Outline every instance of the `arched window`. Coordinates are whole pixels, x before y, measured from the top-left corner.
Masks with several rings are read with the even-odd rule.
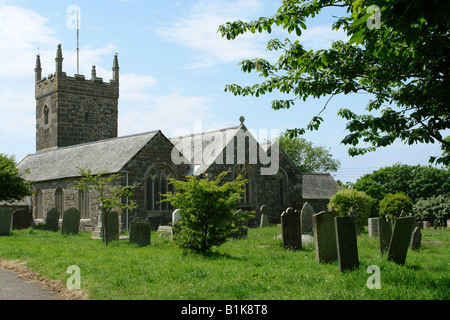
[[[48,125],[49,123],[49,109],[46,104],[44,107],[44,125]]]
[[[56,209],[60,214],[61,217],[64,212],[64,192],[62,188],[60,187],[59,186],[56,190],[55,195],[55,207]]]
[[[89,204],[89,190],[78,189],[78,209],[81,215],[81,218],[84,219],[89,219],[90,217]]]
[[[252,181],[252,176],[250,167],[246,164],[239,164],[241,165],[237,165],[235,172],[235,178],[241,175],[247,182],[245,183],[243,196],[239,202],[239,204],[244,205],[251,205],[252,203],[253,192],[252,191],[253,186]]]
[[[173,186],[168,179],[175,178],[175,174],[167,166],[160,165],[152,168],[146,178],[146,198],[147,210],[150,211],[173,210],[173,206],[169,203],[165,202],[160,202],[162,199],[161,195],[170,192],[174,192]]]
[[[42,219],[44,218],[43,213],[43,194],[41,190],[39,188],[36,192],[35,197],[35,203],[36,203],[35,207],[35,211],[34,218],[37,219]]]
[[[279,187],[279,192],[280,206],[283,208],[287,208],[288,204],[288,200],[287,202],[288,197],[287,182],[286,174],[282,171],[280,170],[279,175],[278,173]]]

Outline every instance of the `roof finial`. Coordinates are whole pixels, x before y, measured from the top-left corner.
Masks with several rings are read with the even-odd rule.
[[[243,125],[244,125],[245,120],[244,116],[241,116],[239,120],[240,120],[242,126]]]

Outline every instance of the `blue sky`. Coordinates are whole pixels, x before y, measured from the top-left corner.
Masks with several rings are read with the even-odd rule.
[[[224,91],[225,85],[235,83],[242,85],[253,84],[260,80],[256,76],[242,73],[238,64],[243,59],[259,57],[276,60],[276,55],[265,50],[267,41],[272,38],[284,39],[286,32],[275,29],[272,34],[244,35],[233,41],[228,41],[216,32],[220,24],[237,20],[249,21],[274,14],[282,2],[271,0],[188,0],[179,1],[119,0],[71,1],[55,0],[0,0],[0,152],[15,156],[18,161],[35,151],[35,117],[34,78],[35,56],[40,53],[44,76],[55,72],[55,59],[57,44],[62,43],[64,62],[63,70],[69,75],[76,74],[76,31],[72,27],[71,5],[80,7],[80,73],[89,77],[93,64],[97,69],[97,75],[107,81],[112,78],[113,55],[118,52],[120,68],[119,131],[120,136],[161,129],[169,138],[180,130],[194,131],[195,122],[201,121],[203,131],[238,125],[241,114],[246,118],[245,126],[256,131],[276,129],[282,132],[288,128],[303,128],[323,107],[329,97],[298,102],[289,110],[273,111],[270,104],[273,99],[286,97],[275,93],[261,97],[237,97]],[[340,144],[346,133],[345,129],[346,121],[337,116],[337,110],[345,107],[361,113],[371,97],[363,94],[333,97],[324,114],[325,121],[319,131],[306,133],[305,137],[315,144],[329,148],[334,157],[341,162],[341,169],[332,175],[342,181],[354,181],[363,174],[399,162],[412,165],[427,165],[429,156],[441,154],[438,145],[422,145],[406,146],[400,143],[363,156],[351,158],[347,153],[348,147]],[[340,11],[328,10],[307,24],[308,28],[300,39],[308,49],[328,48],[332,40],[346,39],[345,34],[331,31],[332,15],[340,15]],[[298,37],[290,34],[291,40]],[[255,137],[261,141],[266,137]]]

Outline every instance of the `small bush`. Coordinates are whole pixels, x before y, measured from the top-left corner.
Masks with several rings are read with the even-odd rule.
[[[417,203],[413,205],[413,212],[417,219],[421,221],[429,221],[432,223],[436,220],[438,221],[438,225],[445,226],[447,221],[450,217],[450,196],[443,196],[441,195],[418,201]]]
[[[413,204],[408,196],[402,193],[397,193],[395,194],[389,194],[384,197],[380,203],[380,217],[384,218],[388,217],[392,219],[400,216],[402,212],[406,215],[412,214]]]
[[[367,221],[370,215],[373,206],[375,202],[374,199],[369,196],[365,193],[354,189],[344,189],[337,192],[330,200],[328,207],[329,209],[333,208],[336,212],[338,216],[347,216],[352,207],[356,214],[356,221],[358,233],[362,231],[365,225],[367,225]]]

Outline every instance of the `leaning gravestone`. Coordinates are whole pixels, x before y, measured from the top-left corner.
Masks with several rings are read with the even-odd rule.
[[[177,225],[178,222],[181,221],[182,217],[181,216],[180,209],[176,209],[172,214],[172,227],[171,232],[172,236],[176,233],[178,228]]]
[[[54,208],[47,212],[46,223],[46,227],[45,225],[46,230],[50,231],[57,232],[59,227],[59,212]]]
[[[109,212],[107,215],[105,226],[106,232],[106,238],[107,242],[120,240],[119,239],[119,213],[117,212]]]
[[[12,223],[13,209],[7,208],[0,208],[0,236],[10,236],[11,232]]]
[[[395,222],[391,239],[388,251],[388,260],[396,263],[404,266],[408,249],[411,239],[412,229],[415,224],[415,217],[398,217]]]
[[[296,250],[300,250],[302,247],[302,238],[301,225],[300,214],[292,208],[288,208],[281,216],[281,223],[282,237],[283,247],[290,249]]]
[[[318,263],[322,262],[329,263],[338,259],[337,253],[336,236],[334,214],[327,212],[322,212],[312,216],[314,227],[314,232],[315,248],[316,260]]]
[[[355,269],[359,269],[359,262],[357,246],[357,240],[356,223],[354,217],[348,216],[350,217],[335,217],[336,240],[339,266],[340,273],[348,270]]]
[[[378,219],[378,226],[379,240],[379,244],[380,254],[384,253],[388,250],[392,233],[392,225],[391,221],[387,221],[380,219]]]
[[[416,227],[414,230],[413,234],[412,232],[411,245],[410,249],[416,251],[420,250],[421,244],[422,235],[421,231],[419,227]]]
[[[148,222],[144,222],[146,221],[142,218],[139,217],[134,219],[131,223],[130,228],[130,243],[134,243],[138,245],[140,247],[142,247],[150,245],[151,237],[151,224]]]
[[[270,225],[269,222],[268,218],[269,210],[267,206],[266,205],[262,205],[260,209],[261,214],[260,227],[265,227]]]
[[[302,234],[307,234],[312,235],[314,231],[313,228],[313,223],[312,218],[315,213],[315,212],[312,206],[307,202],[306,202],[303,207],[301,211],[301,220]]]
[[[63,217],[61,232],[63,234],[78,234],[79,232],[79,228],[81,216],[79,211],[75,208],[71,208],[64,212]]]
[[[248,234],[247,221],[242,221],[238,223],[237,226],[239,229],[237,232],[236,236],[233,238],[238,239],[242,239],[247,238]],[[240,209],[241,210],[236,211],[234,214],[235,217],[240,217],[243,213],[244,215],[244,211]]]

